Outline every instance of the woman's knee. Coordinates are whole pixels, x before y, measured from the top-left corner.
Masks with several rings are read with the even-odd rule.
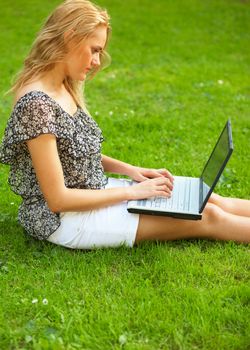
[[[217,205],[220,206],[220,204],[223,199],[223,197],[215,193],[212,193],[208,201],[208,203],[212,203]]]
[[[213,225],[223,222],[223,220],[225,217],[225,212],[217,205],[213,203],[209,202],[206,206],[203,212],[203,220],[207,222],[205,223],[210,226]]]

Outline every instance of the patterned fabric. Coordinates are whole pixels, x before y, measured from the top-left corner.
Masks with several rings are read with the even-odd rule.
[[[105,187],[106,181],[101,161],[101,143],[103,139],[102,133],[96,122],[79,107],[73,117],[65,112],[57,102],[41,91],[33,91],[22,96],[15,106],[6,127],[2,144],[0,148],[0,162],[10,165],[9,183],[12,190],[24,199],[19,209],[18,218],[27,233],[39,239],[46,239],[60,226],[60,217],[58,213],[53,213],[47,205],[39,186],[28,149],[25,141],[31,139],[35,138],[42,134],[52,134],[56,136],[58,152],[63,169],[65,185],[67,188],[90,189],[99,189]]]

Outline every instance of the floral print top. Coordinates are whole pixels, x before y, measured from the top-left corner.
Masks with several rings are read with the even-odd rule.
[[[10,165],[9,183],[11,188],[14,192],[22,197],[23,201],[19,208],[18,215],[19,221],[29,235],[41,240],[46,239],[60,226],[60,215],[51,211],[46,202],[40,189],[32,163],[30,154],[25,141],[31,139],[35,138],[42,134],[52,134],[56,136],[58,152],[64,175],[65,186],[69,188],[88,189],[97,189],[104,188],[106,181],[101,161],[101,143],[103,139],[102,133],[96,122],[79,107],[73,117],[65,112],[58,103],[42,91],[31,91],[21,97],[14,107],[6,127],[4,137],[0,149],[0,162]]]

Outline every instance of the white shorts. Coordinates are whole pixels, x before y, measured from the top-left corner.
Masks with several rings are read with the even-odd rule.
[[[127,211],[127,202],[125,201],[118,204],[95,210],[80,212],[64,212],[60,213],[61,224],[59,227],[47,240],[58,245],[74,249],[90,249],[104,247],[117,247],[121,245],[132,247],[134,244],[139,221],[139,214],[132,214]],[[120,187],[124,187],[129,186],[130,181],[125,179],[109,178],[105,188]]]

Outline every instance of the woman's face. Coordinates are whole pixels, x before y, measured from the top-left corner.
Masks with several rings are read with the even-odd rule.
[[[67,54],[65,58],[65,70],[66,76],[68,76],[74,80],[78,80],[81,81],[85,80],[87,74],[91,69],[100,65],[100,55],[104,48],[107,38],[107,27],[103,25],[99,25],[95,30],[92,35],[80,43],[80,45],[75,48],[71,48]]]

